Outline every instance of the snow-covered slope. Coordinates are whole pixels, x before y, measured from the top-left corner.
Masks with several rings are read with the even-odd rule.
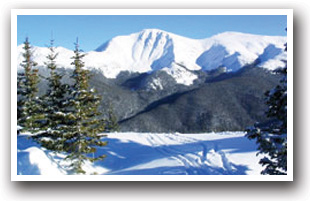
[[[234,71],[239,69],[245,65],[250,64],[256,60],[256,59],[261,58],[261,54],[268,54],[269,53],[267,49],[272,46],[279,50],[276,54],[273,54],[268,57],[266,56],[259,61],[262,63],[271,60],[280,60],[276,57],[286,58],[286,54],[284,51],[284,45],[286,41],[286,37],[274,36],[265,36],[255,35],[233,32],[226,32],[214,36],[209,39],[205,39],[205,41],[212,41],[212,46],[202,53],[197,60],[197,64],[198,64],[204,69],[208,70],[216,68],[220,66],[226,66],[228,71]],[[284,63],[281,61],[278,66],[272,65],[260,65],[262,67],[272,70],[278,67],[283,67]]]
[[[259,175],[262,167],[258,162],[261,157],[256,156],[256,145],[254,141],[250,141],[245,137],[243,132],[223,132],[221,133],[189,134],[184,134],[172,133],[168,134],[148,133],[110,133],[106,139],[109,142],[107,147],[99,149],[97,155],[107,154],[107,157],[102,161],[98,161],[93,164],[85,163],[83,168],[89,175],[95,172],[98,174],[121,175]],[[18,137],[17,166],[17,175],[35,175],[39,174],[49,176],[70,174],[68,170],[69,163],[62,160],[66,155],[60,154],[56,154],[42,148],[25,136],[22,135]]]
[[[197,77],[192,71],[195,70],[211,70],[216,68],[225,66],[228,71],[234,71],[239,69],[245,65],[250,64],[259,59],[259,66],[270,69],[274,69],[285,65],[282,60],[286,58],[286,54],[283,49],[286,41],[286,37],[274,36],[265,36],[255,35],[233,32],[227,32],[213,36],[214,37],[198,40],[184,37],[164,31],[156,29],[145,29],[140,32],[125,36],[118,36],[103,44],[94,51],[88,52],[84,60],[87,67],[101,70],[107,78],[116,78],[121,71],[138,72],[138,73],[151,72],[158,70],[164,70],[175,79],[178,84],[191,85]],[[60,47],[55,50],[60,53],[57,61],[59,66],[70,67],[71,60],[70,59],[73,55],[73,51]],[[41,66],[46,59],[48,52],[47,48],[34,47],[34,60]],[[18,63],[22,62],[22,46],[18,46]]]

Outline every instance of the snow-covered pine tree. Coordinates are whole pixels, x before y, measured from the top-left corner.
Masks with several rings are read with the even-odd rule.
[[[54,42],[51,38],[49,47],[50,53],[46,56],[47,60],[45,64],[50,73],[49,77],[46,78],[48,82],[48,88],[46,92],[42,97],[42,103],[44,110],[42,113],[44,116],[44,123],[40,125],[40,130],[45,131],[38,135],[34,136],[34,139],[47,149],[60,152],[65,151],[64,144],[66,140],[63,134],[64,129],[67,125],[66,117],[68,113],[66,102],[68,94],[67,94],[69,87],[67,84],[62,84],[61,80],[63,76],[56,71],[57,66],[56,63],[56,59],[58,55],[55,51]]]
[[[17,107],[18,119],[17,121],[18,125],[22,127],[22,131],[37,132],[38,124],[40,124],[40,120],[42,117],[42,106],[39,97],[37,97],[38,89],[39,78],[38,73],[38,69],[33,68],[38,64],[33,61],[33,57],[30,43],[29,42],[28,37],[26,37],[23,47],[24,51],[23,55],[24,59],[20,65],[23,69],[23,72],[18,72],[17,85]]]
[[[286,67],[275,70],[275,72],[284,75],[280,82],[275,88],[265,93],[267,98],[266,103],[268,106],[267,116],[272,120],[265,124],[261,124],[257,123],[252,127],[247,129],[247,134],[246,136],[250,139],[256,139],[258,146],[258,154],[262,154],[267,155],[259,161],[265,168],[260,174],[279,175],[283,175],[287,174],[287,65]],[[285,44],[285,52],[287,47],[287,44]]]
[[[101,114],[98,109],[101,99],[101,97],[97,95],[94,89],[90,89],[88,81],[89,81],[90,75],[89,71],[84,68],[84,63],[82,60],[85,55],[79,48],[78,40],[76,41],[72,65],[74,66],[74,71],[72,76],[74,83],[71,87],[68,102],[71,108],[71,113],[67,116],[68,124],[64,135],[66,139],[65,144],[66,151],[69,153],[66,159],[70,160],[72,168],[75,173],[86,173],[82,168],[83,163],[86,161],[94,162],[92,161],[100,160],[106,157],[106,155],[95,156],[97,149],[97,147],[106,146],[107,142],[101,140],[106,135],[98,135],[105,130],[104,118],[100,118]]]

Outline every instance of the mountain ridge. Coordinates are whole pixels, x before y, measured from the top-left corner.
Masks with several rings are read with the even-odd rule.
[[[108,79],[116,79],[121,72],[127,71],[130,73],[150,73],[158,71],[164,71],[172,77],[177,83],[189,86],[198,78],[195,72],[200,70],[207,71],[215,69],[219,67],[224,67],[229,71],[236,71],[244,66],[259,60],[258,67],[263,67],[271,70],[285,65],[283,61],[287,56],[283,49],[286,41],[286,37],[280,36],[266,36],[234,32],[224,32],[205,39],[192,39],[158,29],[145,29],[141,31],[129,35],[117,36],[106,42],[93,51],[87,52],[84,60],[87,68],[100,70]],[[73,68],[70,64],[74,52],[62,47],[57,47],[56,50],[59,54],[56,62],[60,67],[69,68]],[[44,47],[34,47],[34,60],[42,67],[48,53],[48,49]],[[19,64],[22,60],[22,45],[17,47]],[[153,85],[161,86],[157,79]]]
[[[266,119],[264,113],[266,106],[264,102],[264,95],[266,91],[271,89],[279,83],[280,77],[269,70],[285,65],[286,55],[283,49],[286,39],[285,37],[260,36],[233,32],[222,33],[206,39],[190,39],[158,30],[144,30],[144,31],[125,36],[119,36],[102,45],[102,51],[93,51],[87,52],[84,61],[91,73],[90,84],[102,98],[100,109],[105,116],[109,103],[113,104],[114,111],[119,121],[121,131],[154,132],[180,132],[184,133],[197,132],[231,130],[243,130],[246,126],[251,125],[258,121],[263,123]],[[74,67],[70,65],[73,51],[58,46],[57,71],[64,75],[62,81],[71,85],[73,81],[71,77]],[[38,64],[39,73],[44,77],[49,75],[48,69],[43,65],[49,52],[48,48],[33,47],[33,58]],[[47,89],[47,80],[41,79],[39,86],[40,95]],[[22,46],[18,46],[19,64],[22,60]]]

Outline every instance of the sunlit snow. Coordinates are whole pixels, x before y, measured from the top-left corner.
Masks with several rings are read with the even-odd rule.
[[[88,174],[123,175],[226,175],[259,175],[262,168],[258,163],[260,158],[256,155],[256,145],[254,141],[250,141],[245,137],[243,132],[224,132],[220,133],[188,134],[171,133],[169,134],[151,133],[111,133],[104,139],[108,141],[108,146],[98,149],[98,155],[107,154],[107,156],[104,160],[93,163],[85,163],[84,168]],[[71,174],[68,167],[69,163],[63,160],[65,154],[56,154],[41,147],[25,135],[18,135],[17,170],[17,174],[22,175],[62,175]]]

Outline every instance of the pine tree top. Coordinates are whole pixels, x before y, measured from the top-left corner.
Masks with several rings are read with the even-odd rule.
[[[23,55],[24,59],[20,65],[24,68],[26,72],[24,73],[30,73],[28,72],[32,70],[32,67],[36,66],[38,64],[32,60],[32,58],[33,52],[31,50],[32,46],[30,44],[29,39],[30,38],[26,37],[23,48],[24,50],[24,51]]]
[[[58,55],[59,54],[55,52],[54,41],[54,39],[51,39],[50,42],[50,46],[49,44],[48,48],[50,51],[50,52],[46,57],[48,61],[43,63],[47,66],[47,68],[51,70],[55,70],[57,66],[56,65],[56,61],[55,61]]]

